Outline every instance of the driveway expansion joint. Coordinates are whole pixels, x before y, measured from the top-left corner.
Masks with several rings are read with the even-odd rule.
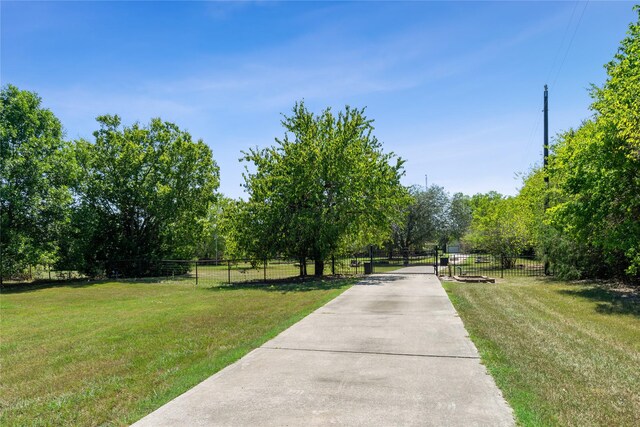
[[[340,350],[323,349],[301,348],[277,347],[262,346],[261,349],[276,350],[299,351],[314,352],[337,353],[357,354],[376,355],[396,356],[415,357],[436,358],[459,359],[470,359],[477,360],[481,358],[478,356],[469,356],[447,355],[428,354],[406,353],[381,352],[371,351]]]

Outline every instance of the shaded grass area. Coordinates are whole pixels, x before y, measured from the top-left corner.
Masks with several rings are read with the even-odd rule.
[[[357,279],[340,279],[271,284],[254,284],[195,288],[192,281],[176,282],[102,282],[31,286],[8,290],[0,296],[1,324],[0,358],[2,369],[0,380],[0,424],[4,426],[17,425],[123,425],[135,421],[239,358],[347,289]]]
[[[495,284],[475,284],[446,282],[444,286],[478,349],[484,363],[514,410],[519,425],[536,426],[560,425],[565,426],[640,426],[640,301],[633,292],[622,292],[593,284],[574,284],[546,279],[514,278]]]
[[[272,262],[268,263],[265,269],[263,264],[257,264],[253,265],[248,262],[236,262],[234,263],[225,263],[218,265],[198,265],[198,271],[199,283],[209,284],[224,283],[237,283],[251,281],[258,281],[266,279],[271,280],[294,278],[299,276],[299,266],[293,262],[286,263],[282,262],[276,263]],[[312,276],[314,273],[314,263],[307,263],[307,273]],[[189,274],[195,278],[195,272],[193,268]]]

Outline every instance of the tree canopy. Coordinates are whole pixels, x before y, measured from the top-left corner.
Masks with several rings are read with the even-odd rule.
[[[406,258],[411,250],[420,250],[427,242],[438,242],[442,240],[446,242],[451,222],[450,213],[450,203],[449,196],[442,187],[434,186],[424,189],[417,186],[408,187],[411,202],[400,213],[392,225],[392,234],[393,246],[399,249]]]
[[[473,213],[469,232],[465,238],[466,244],[476,250],[486,251],[493,254],[510,258],[520,254],[533,246],[531,232],[532,218],[521,198],[504,196],[496,192],[490,192],[486,194],[478,194],[473,196],[470,201]]]
[[[364,110],[347,107],[336,115],[329,108],[316,115],[307,109],[302,101],[295,105],[291,116],[285,116],[282,122],[285,132],[284,139],[276,139],[276,145],[263,149],[253,149],[244,154],[243,160],[252,164],[245,174],[245,187],[251,198],[241,206],[242,245],[253,255],[262,257],[279,254],[305,259],[313,259],[316,263],[315,274],[322,274],[324,260],[343,246],[382,243],[386,238],[393,216],[406,200],[406,194],[400,183],[403,161],[391,153],[384,153],[381,144],[373,134],[373,123],[364,115]]]
[[[554,270],[560,276],[570,278],[614,276],[639,279],[640,269],[640,6],[635,6],[639,19],[630,25],[628,33],[612,61],[605,65],[607,79],[601,87],[593,85],[591,89],[593,115],[576,129],[571,129],[558,135],[551,147],[548,168],[535,168],[525,178],[523,186],[516,197],[503,197],[497,194],[477,195],[472,198],[473,218],[470,232],[464,239],[475,248],[508,255],[534,248],[553,264]],[[544,180],[545,176],[549,178],[548,186]]]
[[[28,266],[53,262],[57,261],[58,240],[68,220],[71,195],[69,189],[70,179],[68,144],[64,143],[62,125],[52,112],[42,106],[41,98],[34,93],[21,90],[9,84],[0,91],[0,234],[0,255],[5,276],[17,275]]]
[[[209,147],[200,140],[193,142],[190,133],[181,130],[174,124],[154,119],[147,125],[122,126],[119,116],[102,116],[97,119],[101,128],[94,133],[95,142],[80,140],[76,142],[76,154],[80,175],[76,189],[79,202],[75,216],[76,234],[74,259],[81,255],[87,269],[98,260],[121,259],[140,259],[155,260],[165,258],[188,259],[194,256],[204,236],[211,206],[215,200],[219,179],[219,172]]]
[[[552,185],[550,195],[555,201],[548,213],[548,222],[562,238],[578,242],[585,252],[598,254],[600,264],[607,266],[610,273],[618,275],[624,273],[637,276],[640,271],[640,7],[636,7],[639,17],[639,21],[630,25],[629,31],[613,60],[605,66],[608,78],[602,87],[593,87],[591,93],[594,101],[591,107],[595,114],[577,129],[562,133],[553,147],[548,171]]]

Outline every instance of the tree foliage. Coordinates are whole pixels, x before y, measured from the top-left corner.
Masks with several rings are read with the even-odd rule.
[[[602,87],[591,86],[593,116],[574,129],[559,134],[551,148],[548,169],[538,168],[526,177],[523,187],[517,197],[533,220],[528,226],[533,243],[553,265],[556,274],[568,278],[624,276],[637,279],[640,275],[640,101],[640,7],[636,7],[639,17],[638,21],[630,25],[628,35],[621,43],[619,50],[612,61],[605,65],[608,77]],[[544,182],[545,174],[549,179],[548,187]]]
[[[3,276],[20,275],[29,265],[46,264],[56,261],[59,239],[67,224],[71,199],[69,188],[72,158],[69,154],[68,145],[63,140],[62,125],[50,110],[43,107],[41,99],[34,93],[20,90],[14,86],[8,85],[0,91],[0,194],[1,230],[0,254],[3,266]]]
[[[70,253],[73,259],[83,258],[85,270],[93,270],[99,260],[120,259],[138,259],[155,260],[165,258],[188,259],[194,256],[207,228],[210,207],[215,200],[215,192],[219,183],[218,168],[212,157],[211,150],[201,140],[193,142],[189,133],[181,130],[174,124],[154,118],[148,126],[122,126],[119,116],[103,116],[98,118],[100,129],[94,133],[95,143],[82,140],[76,142],[76,154],[81,173],[77,192],[79,203],[74,216],[76,231]]]
[[[548,214],[548,221],[562,238],[577,242],[584,252],[587,260],[597,259],[597,263],[606,267],[610,274],[620,275],[624,272],[632,276],[638,276],[640,269],[640,20],[630,26],[629,31],[613,61],[606,65],[608,79],[601,88],[593,87],[592,91],[594,116],[575,130],[571,130],[560,135],[553,149],[548,172],[552,183],[550,196],[556,199]],[[588,270],[579,269],[576,275],[591,275]]]
[[[469,232],[465,237],[465,244],[475,250],[488,252],[497,256],[503,256],[508,260],[532,248],[533,244],[532,233],[532,216],[522,198],[504,196],[496,192],[490,192],[486,194],[475,194],[470,201],[472,208],[472,219]]]
[[[251,198],[240,206],[242,211],[238,214],[241,246],[251,255],[261,257],[279,254],[295,257],[301,260],[312,259],[316,262],[315,274],[322,274],[324,262],[332,253],[349,244],[377,244],[385,240],[393,218],[406,196],[400,182],[403,162],[392,153],[384,153],[381,144],[373,134],[372,120],[367,119],[363,110],[347,107],[336,115],[328,108],[316,116],[301,102],[294,105],[292,116],[285,116],[282,123],[286,133],[283,139],[276,139],[276,145],[265,149],[253,149],[244,154],[243,160],[252,164],[252,170],[247,169],[245,176],[245,187]]]
[[[461,240],[471,225],[472,217],[471,198],[468,196],[458,192],[453,195],[450,200],[449,211],[447,217],[447,226],[445,236],[446,240]]]
[[[447,238],[451,221],[449,217],[450,211],[450,202],[449,197],[444,188],[437,186],[432,186],[425,190],[417,186],[407,188],[412,201],[405,209],[401,211],[397,219],[392,225],[392,232],[393,246],[401,251],[407,258],[410,251],[421,249],[428,242],[437,242]]]

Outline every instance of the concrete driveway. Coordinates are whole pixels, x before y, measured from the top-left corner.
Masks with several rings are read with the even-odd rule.
[[[479,360],[478,354],[438,279],[430,274],[401,274],[411,272],[410,267],[390,274],[372,276],[344,293],[265,344],[139,421],[134,426],[175,426],[179,425],[236,426],[316,426],[337,425],[370,426],[421,425],[444,426],[510,426],[514,424],[512,412]]]

